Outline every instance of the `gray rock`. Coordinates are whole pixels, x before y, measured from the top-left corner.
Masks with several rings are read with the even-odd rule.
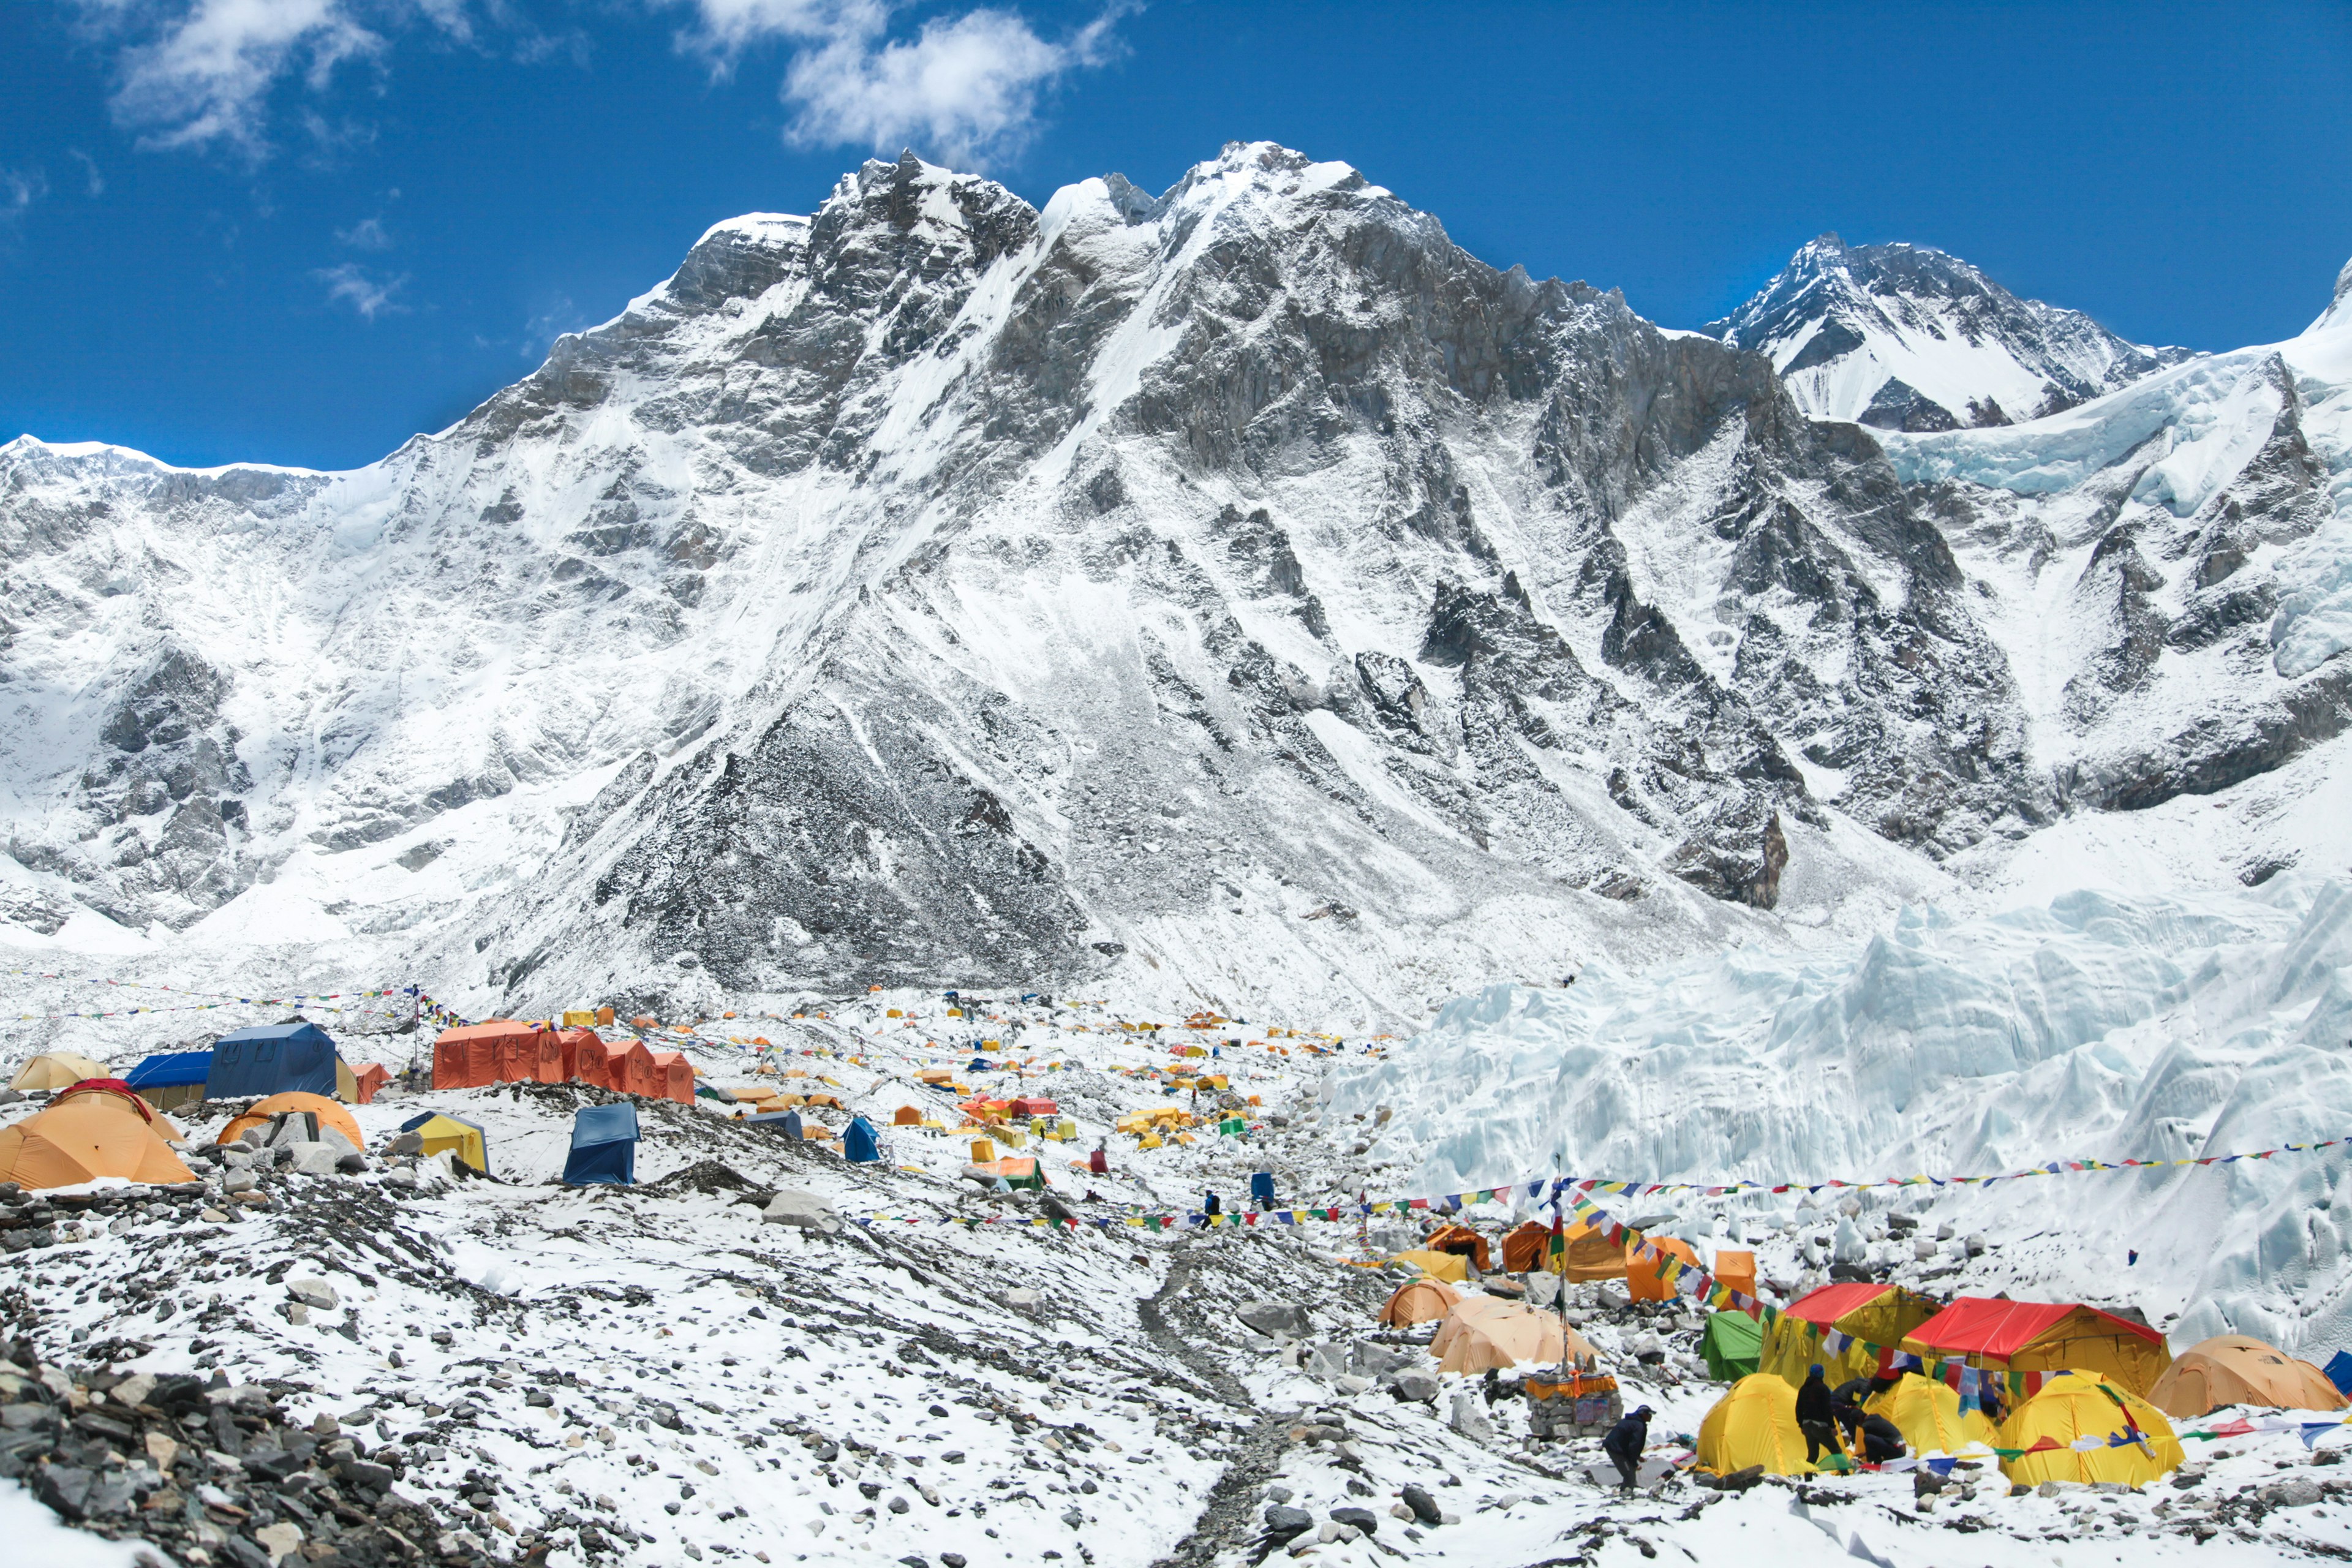
[[[839,1233],[843,1224],[832,1205],[814,1194],[803,1191],[786,1190],[778,1192],[762,1211],[763,1222],[784,1225],[829,1236]]]
[[[1331,1509],[1328,1517],[1334,1522],[1353,1528],[1364,1535],[1377,1534],[1378,1525],[1377,1518],[1370,1510],[1358,1506],[1349,1506]]]
[[[1236,1317],[1249,1327],[1265,1334],[1285,1333],[1295,1337],[1303,1336],[1311,1331],[1312,1324],[1305,1308],[1294,1305],[1262,1301],[1245,1303],[1236,1310]]]
[[[1401,1401],[1428,1405],[1435,1402],[1441,1389],[1438,1379],[1429,1372],[1414,1370],[1397,1373],[1391,1387],[1394,1396]]]
[[[386,1152],[392,1156],[414,1156],[422,1152],[423,1146],[423,1137],[420,1131],[405,1131],[395,1136],[388,1146]]]
[[[222,1184],[224,1192],[233,1194],[254,1191],[258,1185],[258,1178],[250,1169],[241,1170],[232,1170],[225,1178]]]
[[[1465,1392],[1458,1392],[1454,1394],[1447,1424],[1454,1431],[1475,1442],[1485,1443],[1492,1441],[1496,1431],[1477,1395]]]
[[[2258,1495],[2266,1505],[2274,1508],[2298,1508],[2313,1506],[2322,1501],[2325,1494],[2319,1483],[2312,1479],[2297,1477],[2263,1488]]]
[[[1270,1531],[1277,1532],[1295,1532],[1313,1527],[1316,1521],[1311,1514],[1305,1510],[1279,1503],[1267,1505],[1264,1512],[1265,1521]]]
[[[311,1308],[325,1310],[332,1310],[340,1305],[337,1294],[329,1283],[317,1278],[299,1277],[288,1279],[285,1287],[291,1299]]]
[[[337,1173],[337,1163],[341,1156],[341,1152],[322,1142],[306,1142],[291,1145],[287,1163],[295,1173],[314,1176],[326,1176]]]

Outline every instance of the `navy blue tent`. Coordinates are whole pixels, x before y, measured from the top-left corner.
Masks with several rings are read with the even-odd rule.
[[[872,1163],[879,1160],[878,1140],[875,1128],[861,1115],[853,1119],[845,1133],[845,1156],[849,1163]]]
[[[330,1035],[314,1024],[301,1022],[242,1029],[216,1040],[205,1082],[205,1098],[213,1100],[274,1095],[284,1092],[308,1092],[332,1098],[337,1092],[337,1050]]]
[[[2324,1369],[2326,1374],[2339,1392],[2352,1394],[2352,1352],[2339,1351],[2332,1357]]]
[[[796,1140],[802,1138],[803,1131],[803,1121],[797,1109],[781,1112],[764,1112],[746,1117],[744,1125],[763,1125],[774,1128],[785,1137]]]
[[[1273,1206],[1275,1200],[1274,1179],[1271,1172],[1260,1172],[1251,1175],[1251,1195],[1254,1203],[1269,1208]]]
[[[995,1070],[991,1063],[982,1058],[974,1058],[968,1065],[965,1070],[975,1072]]]
[[[571,1149],[562,1181],[570,1185],[600,1183],[634,1184],[634,1152],[640,1134],[635,1104],[625,1102],[583,1108],[576,1112]]]
[[[154,1089],[181,1088],[202,1085],[206,1082],[213,1055],[209,1050],[153,1055],[144,1058],[131,1070],[124,1082],[135,1091]]]

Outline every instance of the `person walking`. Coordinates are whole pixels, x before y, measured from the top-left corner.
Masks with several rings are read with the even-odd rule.
[[[1621,1477],[1621,1489],[1630,1491],[1637,1485],[1643,1451],[1646,1446],[1648,1422],[1653,1413],[1651,1407],[1643,1405],[1617,1423],[1602,1439],[1602,1448],[1614,1464]]]
[[[1808,1463],[1817,1462],[1822,1450],[1841,1451],[1835,1429],[1834,1404],[1822,1364],[1813,1363],[1796,1397],[1795,1412],[1798,1424],[1808,1443]]]

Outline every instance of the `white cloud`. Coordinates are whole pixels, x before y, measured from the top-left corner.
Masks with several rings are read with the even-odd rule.
[[[1118,0],[1084,28],[1059,41],[1043,37],[1014,12],[987,7],[927,20],[913,38],[888,38],[893,5],[885,0],[693,0],[702,26],[686,41],[709,54],[722,72],[750,46],[772,37],[798,46],[782,83],[782,97],[796,111],[787,134],[799,146],[851,142],[887,152],[909,143],[947,160],[973,165],[1017,151],[1034,130],[1039,100],[1050,85],[1073,70],[1102,64],[1113,52],[1112,26],[1130,6]]]
[[[381,314],[404,312],[406,307],[396,302],[394,296],[408,279],[404,274],[378,282],[356,263],[347,263],[330,268],[317,270],[312,275],[328,285],[327,297],[330,302],[348,303],[362,319],[372,321]]]
[[[121,42],[111,108],[120,122],[142,132],[142,145],[152,148],[230,146],[257,159],[266,153],[268,99],[279,79],[299,74],[312,92],[324,91],[340,65],[377,56],[387,47],[383,29],[418,18],[460,40],[472,36],[466,0],[75,0],[85,20],[100,36]]]
[[[48,186],[45,174],[38,166],[24,170],[0,168],[0,226],[15,224],[36,203],[47,195]]]
[[[378,217],[372,216],[362,220],[349,228],[334,230],[334,237],[337,242],[346,247],[372,251],[379,251],[390,248],[393,242]]]
[[[107,186],[102,173],[94,159],[78,149],[68,149],[68,155],[81,165],[85,173],[88,195],[93,198],[102,195]]]

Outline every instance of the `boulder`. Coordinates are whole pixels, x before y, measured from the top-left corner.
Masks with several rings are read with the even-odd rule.
[[[2321,1501],[2324,1494],[2319,1483],[2307,1478],[2295,1478],[2263,1488],[2258,1495],[2263,1502],[2273,1508],[2296,1508],[2312,1506]]]
[[[291,1170],[297,1173],[312,1176],[328,1176],[337,1173],[337,1163],[343,1152],[323,1142],[305,1142],[292,1145],[289,1163]]]
[[[840,1232],[842,1223],[831,1205],[814,1194],[803,1191],[785,1190],[777,1193],[762,1211],[763,1221],[789,1226],[830,1236]]]
[[[1455,1393],[1453,1397],[1447,1424],[1456,1433],[1475,1442],[1485,1443],[1493,1440],[1496,1430],[1475,1394],[1465,1391]]]
[[[1441,1390],[1436,1377],[1426,1371],[1410,1370],[1396,1373],[1391,1387],[1392,1395],[1400,1401],[1433,1405]]]
[[[1407,1484],[1400,1493],[1402,1502],[1423,1525],[1433,1527],[1442,1522],[1442,1511],[1429,1492],[1418,1485]]]
[[[1265,1334],[1286,1333],[1295,1337],[1303,1336],[1312,1331],[1307,1310],[1296,1305],[1269,1302],[1248,1302],[1237,1309],[1236,1315],[1244,1325]]]
[[[331,1310],[339,1305],[338,1296],[331,1287],[322,1279],[306,1277],[288,1279],[286,1288],[290,1298],[309,1307],[322,1310]]]

